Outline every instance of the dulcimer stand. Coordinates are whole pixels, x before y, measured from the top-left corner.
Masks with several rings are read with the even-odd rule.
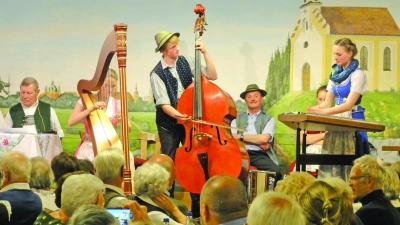
[[[300,165],[302,171],[305,171],[307,165],[352,165],[354,160],[359,157],[360,150],[358,146],[359,139],[357,133],[360,132],[380,132],[385,130],[385,126],[380,124],[366,121],[349,118],[327,115],[305,113],[299,112],[293,113],[283,113],[278,116],[279,121],[280,121],[289,127],[297,131],[296,138],[296,171],[300,171]],[[321,131],[334,131],[355,132],[356,141],[355,146],[355,155],[344,155],[322,154],[306,154],[306,130]],[[303,129],[304,133],[301,137],[300,131]],[[303,138],[302,144],[300,144],[300,137]]]

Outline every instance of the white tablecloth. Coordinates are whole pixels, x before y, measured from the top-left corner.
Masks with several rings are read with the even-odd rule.
[[[0,155],[5,151],[18,151],[23,153],[29,158],[39,156],[44,156],[50,163],[52,159],[63,151],[62,145],[59,136],[52,134],[20,134],[0,133]]]

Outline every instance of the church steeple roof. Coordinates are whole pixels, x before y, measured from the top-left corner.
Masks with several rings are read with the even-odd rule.
[[[323,17],[330,26],[330,34],[353,35],[375,35],[400,36],[400,30],[398,26],[387,8],[371,7],[321,7],[321,13]]]

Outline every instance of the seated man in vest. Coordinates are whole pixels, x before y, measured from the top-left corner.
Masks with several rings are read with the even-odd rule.
[[[53,108],[47,103],[38,100],[38,96],[40,91],[38,83],[34,78],[30,77],[26,77],[21,83],[20,88],[20,100],[21,102],[11,107],[5,118],[4,125],[5,128],[23,128],[27,129],[29,133],[54,132],[61,138],[65,136],[59,122],[56,114]]]
[[[124,192],[121,187],[124,180],[124,171],[125,159],[121,148],[106,148],[98,153],[94,159],[94,164],[96,176],[103,181],[106,190],[104,194],[105,205],[103,206],[106,208],[122,208],[122,205],[128,200],[125,196]]]
[[[272,148],[272,146],[276,123],[274,118],[263,112],[262,105],[263,98],[266,94],[266,91],[261,89],[255,84],[249,84],[245,91],[240,94],[240,97],[245,100],[248,107],[247,111],[240,114],[237,119],[233,120],[231,124],[232,128],[232,134],[234,138],[244,142],[250,158],[250,164],[260,170],[274,172],[276,173],[276,180],[281,179],[281,172],[276,160],[275,154]],[[236,127],[245,131],[235,130]]]
[[[3,181],[0,189],[0,200],[4,200],[9,201],[12,210],[10,224],[17,225],[32,225],[42,210],[42,203],[40,197],[30,190],[29,184],[31,171],[31,162],[23,153],[15,151],[7,151],[2,157],[0,161],[0,165],[3,175]]]

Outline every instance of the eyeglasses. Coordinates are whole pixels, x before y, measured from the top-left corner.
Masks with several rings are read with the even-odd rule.
[[[351,176],[348,178],[348,182],[352,183],[354,181],[364,177],[368,177],[370,175],[366,174],[368,175],[353,176]]]

